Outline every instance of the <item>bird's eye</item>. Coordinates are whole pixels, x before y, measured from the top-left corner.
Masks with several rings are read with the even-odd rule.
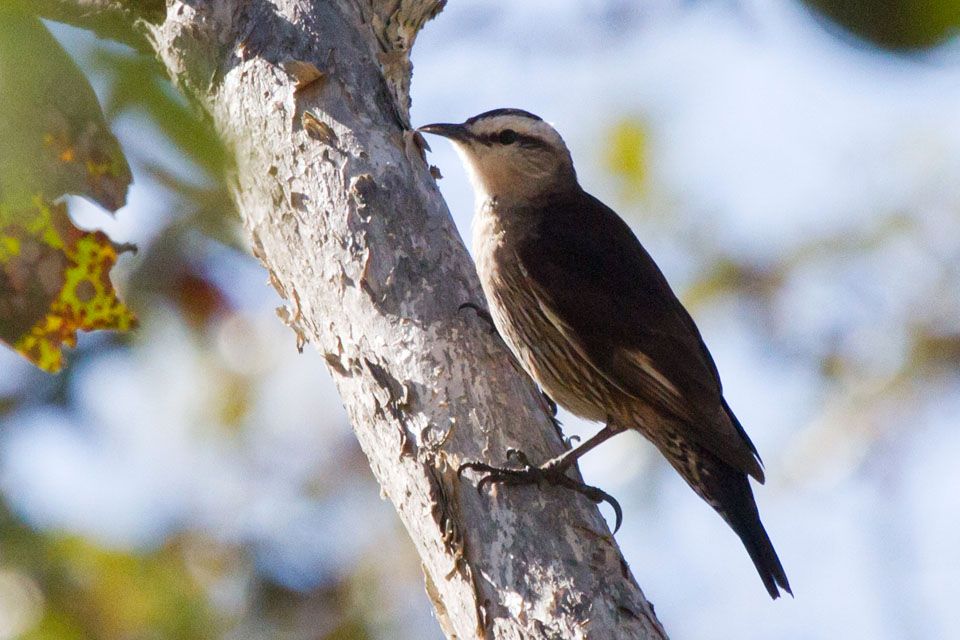
[[[517,133],[513,130],[509,129],[505,129],[498,134],[497,141],[501,144],[508,145],[516,142],[517,138]]]

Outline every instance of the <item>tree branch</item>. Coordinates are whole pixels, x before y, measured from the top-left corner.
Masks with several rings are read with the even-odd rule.
[[[427,588],[445,633],[451,638],[666,638],[594,503],[560,488],[495,488],[480,494],[455,472],[462,461],[480,459],[500,464],[511,446],[525,451],[534,460],[546,460],[562,451],[564,446],[546,413],[539,391],[517,367],[500,341],[472,315],[458,313],[459,304],[483,300],[473,266],[430,174],[417,135],[409,130],[409,50],[421,26],[443,6],[435,0],[171,0],[164,21],[149,28],[149,38],[176,84],[207,108],[218,131],[233,148],[237,162],[234,195],[254,252],[270,271],[272,283],[291,305],[281,313],[301,339],[309,340],[325,357],[362,447],[385,494],[392,500],[422,559]]]

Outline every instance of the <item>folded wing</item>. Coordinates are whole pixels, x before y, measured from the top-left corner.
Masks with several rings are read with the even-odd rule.
[[[613,211],[583,191],[535,205],[543,214],[533,233],[518,248],[518,260],[536,294],[544,314],[601,375],[622,391],[685,426],[684,434],[731,466],[763,482],[763,472],[754,446],[725,402],[716,366],[692,319],[676,297],[659,268],[628,227]]]

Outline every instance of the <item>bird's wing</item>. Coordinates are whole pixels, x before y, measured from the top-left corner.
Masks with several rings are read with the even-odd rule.
[[[614,212],[584,191],[540,203],[535,228],[517,248],[517,258],[537,295],[542,311],[603,377],[622,390],[688,426],[684,434],[732,466],[763,481],[763,473],[756,450],[724,400],[718,372],[694,322],[671,289],[659,268],[625,223]]]

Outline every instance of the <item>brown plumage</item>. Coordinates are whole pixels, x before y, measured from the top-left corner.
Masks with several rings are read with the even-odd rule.
[[[430,125],[421,129],[453,139],[467,164],[478,196],[473,241],[479,274],[494,324],[520,362],[551,398],[575,414],[608,424],[603,433],[539,470],[563,472],[579,455],[621,429],[636,429],[649,439],[688,483],[738,533],[772,598],[791,587],[761,522],[747,476],[763,483],[764,475],[756,449],[724,399],[718,371],[691,317],[676,297],[659,268],[621,218],[579,186],[567,148],[555,130],[534,115],[517,110],[498,110],[477,116],[460,125]],[[523,474],[475,464],[469,466],[504,474]]]

